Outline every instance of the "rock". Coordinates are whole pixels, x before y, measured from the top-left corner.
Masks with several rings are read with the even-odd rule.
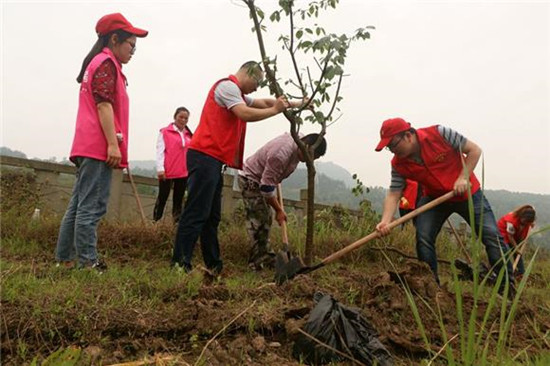
[[[96,362],[100,357],[102,353],[102,349],[100,347],[94,346],[88,346],[88,347],[84,349],[85,354],[87,354],[91,359],[92,364]]]
[[[266,348],[266,344],[265,339],[263,336],[258,336],[254,338],[251,343],[255,351],[259,353],[264,353]]]

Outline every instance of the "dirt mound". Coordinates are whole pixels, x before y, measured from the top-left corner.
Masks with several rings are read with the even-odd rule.
[[[2,298],[2,345],[3,365],[16,365],[27,359],[21,356],[18,344],[24,342],[28,355],[48,355],[60,347],[75,345],[83,349],[92,349],[104,365],[162,354],[170,354],[192,364],[200,357],[207,365],[298,365],[291,355],[292,345],[313,306],[313,295],[316,291],[331,294],[343,304],[358,307],[379,333],[379,338],[395,356],[411,359],[427,356],[426,347],[404,288],[409,288],[433,351],[439,351],[444,343],[437,313],[441,312],[448,339],[459,332],[455,295],[446,286],[438,287],[428,267],[416,261],[402,262],[397,270],[370,272],[335,266],[307,275],[300,275],[278,287],[273,281],[272,272],[261,273],[256,287],[235,283],[234,278],[246,276],[246,269],[229,267],[221,282],[199,284],[197,292],[190,292],[190,282],[183,281],[161,291],[152,284],[136,284],[133,290],[140,293],[143,299],[150,298],[156,293],[160,301],[151,306],[140,303],[113,303],[111,298],[119,295],[116,288],[84,297],[76,304],[69,304],[69,293],[57,293],[55,298],[48,298],[11,301]],[[514,330],[518,342],[513,346],[519,349],[527,346],[532,338],[528,326],[538,314],[526,304],[520,305]],[[468,319],[473,308],[474,300],[467,292],[462,299],[464,319]],[[480,323],[488,303],[479,300],[476,304]],[[489,324],[498,323],[500,314],[497,307],[489,317]],[[44,277],[47,269],[34,272],[35,277]],[[550,329],[543,321],[539,321],[542,333]],[[183,297],[183,293],[192,293],[191,297]]]

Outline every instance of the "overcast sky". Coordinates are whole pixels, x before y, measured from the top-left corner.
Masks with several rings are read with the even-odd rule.
[[[529,2],[439,1],[391,1],[341,0],[341,4],[319,21],[328,32],[347,33],[366,25],[376,26],[370,40],[352,45],[346,64],[347,77],[342,88],[341,119],[328,130],[328,151],[323,161],[332,161],[359,175],[365,185],[388,186],[391,154],[386,151],[375,153],[381,122],[390,117],[402,117],[417,127],[442,124],[453,128],[483,148],[485,188],[550,194],[550,28],[550,6],[548,1]],[[97,38],[93,28],[103,14],[121,12],[136,26],[151,31],[147,38],[138,40],[136,54],[123,69],[129,81],[130,111],[130,160],[151,160],[155,158],[155,143],[159,128],[171,122],[175,108],[182,105],[191,110],[190,127],[196,129],[206,95],[213,82],[234,72],[245,61],[260,58],[247,10],[235,0],[187,0],[176,2],[30,2],[2,0],[2,57],[1,144],[39,158],[68,157],[74,131],[79,86],[75,80],[83,60]],[[281,116],[248,125],[245,157],[249,155],[270,139],[290,129],[288,122]],[[283,28],[269,27],[268,54],[280,52],[281,47],[274,41]],[[257,4],[270,12],[277,0],[258,0]],[[266,89],[252,95],[263,98],[269,95]],[[314,126],[308,125],[302,130],[307,133],[317,131]],[[281,73],[286,73],[285,59],[281,56]],[[476,171],[481,176],[481,161]]]

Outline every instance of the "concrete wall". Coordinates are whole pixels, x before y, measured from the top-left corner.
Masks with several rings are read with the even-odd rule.
[[[2,172],[8,169],[21,169],[34,172],[40,185],[41,209],[63,215],[70,199],[75,178],[76,168],[72,165],[66,165],[55,163],[4,156],[0,156],[0,163]],[[125,221],[140,220],[141,216],[133,189],[131,184],[129,175],[121,170],[114,170],[112,179],[110,199],[106,219]],[[138,191],[140,201],[147,219],[152,220],[158,182],[156,178],[137,176],[132,176],[133,180]],[[222,213],[230,216],[241,203],[241,192],[233,190],[234,175],[225,174],[222,198]],[[303,199],[299,201],[284,199],[285,210],[294,211],[299,218],[304,217],[307,200],[307,190],[303,190],[300,195]],[[163,219],[171,220],[171,203],[172,197],[170,196],[167,203]],[[319,210],[332,207],[326,205],[316,204],[314,209]],[[361,215],[360,211],[350,210],[349,212],[355,215]]]

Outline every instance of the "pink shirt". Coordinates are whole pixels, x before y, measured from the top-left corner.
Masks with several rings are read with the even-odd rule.
[[[243,169],[240,174],[253,181],[261,185],[275,186],[295,171],[299,162],[298,153],[299,149],[289,132],[285,133],[270,141],[245,161]]]
[[[115,131],[119,137],[119,146],[122,158],[119,168],[124,168],[128,166],[128,156],[127,152],[128,142],[129,104],[128,96],[126,92],[126,79],[121,70],[121,66],[109,48],[104,48],[101,52],[92,59],[86,70],[81,84],[75,133],[72,147],[70,155],[70,159],[74,162],[74,158],[79,157],[86,157],[104,161],[107,159],[107,142],[100,123],[96,103],[92,91],[92,80],[96,70],[107,59],[111,59],[116,67],[117,72],[116,85],[113,106]]]

